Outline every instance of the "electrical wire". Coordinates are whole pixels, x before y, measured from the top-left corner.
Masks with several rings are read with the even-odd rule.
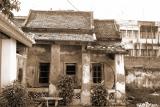
[[[73,5],[71,1],[67,0],[67,1],[75,10],[79,11],[78,8],[75,8],[77,7]]]

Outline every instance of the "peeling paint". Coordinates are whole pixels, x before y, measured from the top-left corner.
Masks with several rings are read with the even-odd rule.
[[[120,82],[120,83],[125,81],[125,76],[121,74],[117,74],[117,81]]]
[[[86,65],[83,65],[83,83],[87,84],[88,83],[90,82],[90,68],[88,64],[84,64]]]
[[[131,74],[127,76],[126,79],[127,83],[131,83],[136,80],[136,76],[135,76],[132,74]]]
[[[86,96],[90,96],[90,91],[89,91],[86,89],[82,91],[82,95]]]
[[[125,93],[125,82],[121,82],[120,84],[120,82],[116,82],[116,90],[121,91],[119,92]]]
[[[115,63],[116,73],[119,74],[125,75],[124,68],[124,62],[123,55],[118,55],[120,54],[116,55],[115,56]]]

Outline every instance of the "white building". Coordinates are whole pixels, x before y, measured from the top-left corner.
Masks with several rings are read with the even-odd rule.
[[[20,57],[27,57],[23,55],[27,52],[26,46],[27,47],[31,47],[33,42],[34,41],[29,38],[18,28],[6,17],[1,13],[0,14],[0,88],[1,88],[8,84],[17,79],[18,74],[17,74],[18,69],[17,67],[18,59],[20,59]],[[18,53],[23,53],[20,55],[16,54]],[[20,51],[21,49],[21,52],[17,52]]]
[[[120,28],[121,35],[123,44],[126,49],[128,49],[129,53],[127,54],[130,56],[159,56],[159,44],[160,39],[159,35],[160,31],[159,23],[158,22],[150,21],[137,21],[129,20],[127,21],[118,21]]]

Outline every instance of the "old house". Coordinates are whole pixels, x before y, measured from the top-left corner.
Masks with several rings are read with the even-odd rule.
[[[99,83],[103,81],[107,90],[114,90],[122,95],[116,96],[117,102],[121,100],[121,96],[125,94],[125,78],[124,63],[123,55],[126,51],[120,46],[121,39],[119,33],[119,28],[114,20],[93,20],[93,12],[71,11],[39,11],[31,10],[22,27],[23,31],[29,35],[34,37],[36,42],[28,51],[27,68],[27,73],[26,71],[27,79],[27,83],[28,87],[37,88],[48,87],[49,82],[56,83],[58,79],[59,75],[69,75],[73,77],[75,81],[75,88],[80,90],[81,94],[80,103],[84,105],[90,105],[90,90],[92,85]]]
[[[21,66],[17,65],[19,64],[19,61],[23,61],[26,60],[27,51],[27,47],[31,47],[33,43],[34,42],[21,31],[23,30],[21,30],[6,17],[1,13],[0,14],[0,88],[5,87],[3,86],[7,85],[12,82],[18,78],[21,82],[24,82],[26,78],[21,76],[24,75],[25,71],[25,68],[26,64],[24,63],[23,62]]]

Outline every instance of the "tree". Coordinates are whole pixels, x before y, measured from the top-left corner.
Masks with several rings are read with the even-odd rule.
[[[12,11],[14,10],[19,11],[20,9],[20,2],[17,0],[0,0],[0,11],[6,15],[8,16],[8,18],[12,19],[13,17],[14,16]]]

